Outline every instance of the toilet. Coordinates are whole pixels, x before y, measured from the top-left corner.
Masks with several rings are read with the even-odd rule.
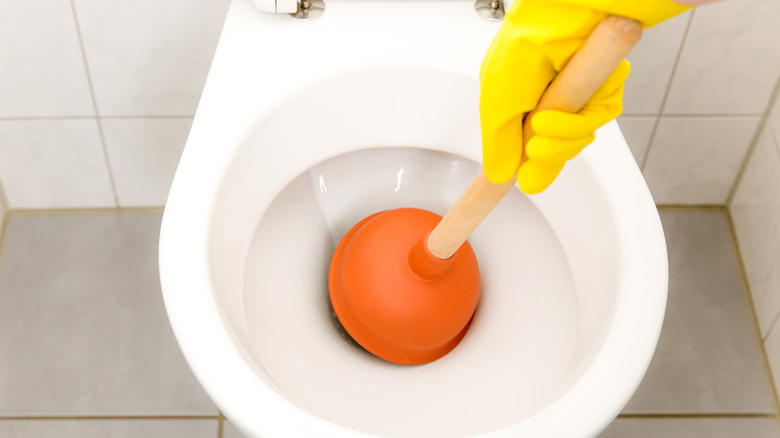
[[[326,0],[321,16],[301,19],[290,16],[288,0],[255,5],[249,0],[233,0],[165,209],[160,239],[160,273],[165,306],[176,338],[192,371],[225,417],[248,437],[596,437],[623,409],[644,376],[657,344],[665,312],[668,276],[665,240],[655,204],[616,122],[598,129],[595,142],[569,163],[548,190],[531,197],[514,188],[469,239],[479,261],[483,292],[469,331],[458,346],[440,360],[410,367],[380,360],[353,344],[333,316],[327,293],[328,263],[337,243],[354,223],[378,210],[417,206],[443,215],[481,169],[478,74],[480,62],[501,21],[485,20],[467,0]]]

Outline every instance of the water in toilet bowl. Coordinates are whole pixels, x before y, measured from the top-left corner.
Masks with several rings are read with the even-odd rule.
[[[552,229],[528,197],[513,189],[469,239],[479,261],[482,278],[482,295],[470,329],[460,345],[445,357],[426,365],[406,366],[383,361],[349,343],[336,328],[330,313],[327,287],[328,267],[335,246],[354,223],[377,211],[399,207],[419,207],[443,215],[479,171],[479,165],[462,157],[416,148],[384,148],[352,152],[320,163],[291,182],[266,210],[254,236],[247,259],[244,302],[248,330],[255,358],[287,399],[315,415],[350,428],[384,436],[466,436],[511,425],[541,409],[557,395],[558,385],[574,353],[577,336],[577,297],[567,261]]]

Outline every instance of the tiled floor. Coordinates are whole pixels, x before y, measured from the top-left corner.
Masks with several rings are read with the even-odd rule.
[[[49,214],[11,214],[0,246],[0,437],[62,438],[143,437],[241,438],[241,434],[222,417],[194,379],[180,353],[167,323],[159,288],[156,256],[160,212],[138,210]],[[621,416],[602,434],[602,438],[627,437],[713,437],[780,438],[775,403],[740,274],[726,213],[715,209],[661,209],[670,255],[670,289],[668,313],[658,349],[644,382]]]

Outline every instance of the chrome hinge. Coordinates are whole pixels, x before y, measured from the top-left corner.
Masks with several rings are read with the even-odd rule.
[[[504,4],[502,0],[477,0],[474,6],[477,12],[482,17],[491,20],[502,20],[505,14]]]
[[[297,4],[297,11],[290,14],[292,16],[296,18],[303,19],[311,19],[316,18],[320,16],[324,13],[325,5],[323,0],[300,0]]]

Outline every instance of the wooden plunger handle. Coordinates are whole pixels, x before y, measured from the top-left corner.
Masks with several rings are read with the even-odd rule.
[[[596,27],[583,45],[551,83],[541,98],[537,107],[526,116],[524,126],[524,145],[533,134],[528,121],[533,114],[544,109],[555,109],[575,113],[580,111],[589,99],[631,50],[641,37],[642,31],[640,24],[634,20],[616,16],[608,16]],[[515,183],[514,178],[505,184],[495,184],[489,181],[483,171],[473,181],[429,236],[427,243],[429,251],[439,259],[449,259],[505,195]]]

